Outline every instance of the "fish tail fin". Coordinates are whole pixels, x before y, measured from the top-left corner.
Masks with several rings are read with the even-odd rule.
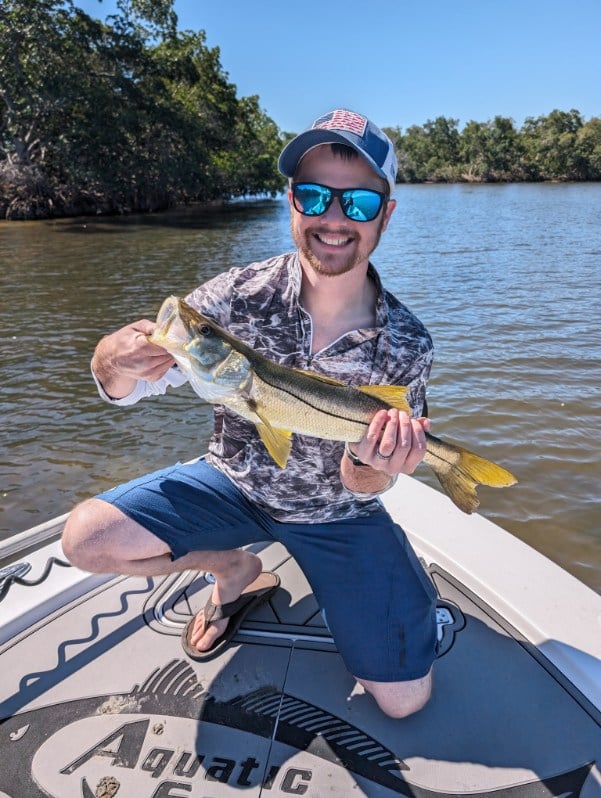
[[[431,466],[445,491],[459,508],[470,515],[480,504],[476,491],[478,484],[498,488],[514,485],[518,481],[512,473],[497,464],[463,448],[431,436],[427,434],[428,450],[426,460]]]
[[[459,466],[460,470],[470,475],[479,484],[494,487],[507,487],[517,483],[517,480],[513,474],[503,467],[467,450],[461,449],[460,463]]]

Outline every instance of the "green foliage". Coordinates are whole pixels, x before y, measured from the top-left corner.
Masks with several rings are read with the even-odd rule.
[[[484,182],[538,180],[601,180],[601,119],[593,118],[585,123],[580,113],[574,109],[568,112],[554,110],[547,116],[526,119],[521,131],[516,129],[513,120],[499,116],[488,122],[469,121],[459,133],[457,120],[440,117],[421,126],[413,125],[404,132],[397,128],[387,130],[394,143],[399,160],[399,182]]]
[[[171,0],[118,0],[119,12],[103,24],[73,7],[71,0],[12,0],[0,6],[0,216],[13,218],[67,214],[161,209],[178,203],[222,199],[248,194],[275,193],[284,184],[276,166],[283,139],[275,123],[261,111],[257,97],[239,98],[220,64],[218,48],[207,48],[204,32],[179,32]]]
[[[465,127],[460,136],[460,150],[461,176],[467,181],[492,181],[524,179],[521,169],[523,150],[512,120],[497,116],[492,122],[482,123],[471,121]]]

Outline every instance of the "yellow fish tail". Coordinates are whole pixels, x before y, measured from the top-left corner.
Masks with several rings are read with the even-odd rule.
[[[478,484],[493,487],[507,487],[517,483],[516,477],[506,469],[472,452],[427,434],[428,452],[425,459],[434,471],[443,488],[458,507],[468,514],[474,512],[480,504],[476,491]]]

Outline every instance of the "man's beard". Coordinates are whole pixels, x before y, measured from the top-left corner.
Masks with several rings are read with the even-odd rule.
[[[368,259],[377,246],[379,242],[384,224],[384,215],[381,217],[373,245],[369,250],[363,249],[360,244],[345,260],[337,260],[334,266],[330,267],[326,261],[322,261],[312,250],[310,242],[316,231],[308,229],[301,233],[296,230],[293,219],[291,219],[291,232],[293,240],[299,251],[317,274],[334,277],[348,273],[358,264]]]

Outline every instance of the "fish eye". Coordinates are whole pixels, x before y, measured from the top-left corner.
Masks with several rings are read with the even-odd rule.
[[[205,324],[199,328],[199,330],[200,334],[204,336],[209,336],[212,334],[212,330],[210,326]]]

